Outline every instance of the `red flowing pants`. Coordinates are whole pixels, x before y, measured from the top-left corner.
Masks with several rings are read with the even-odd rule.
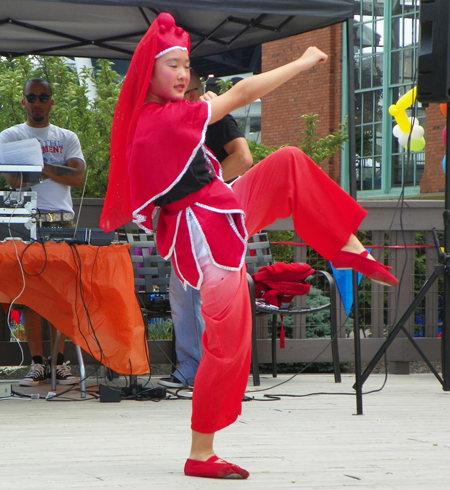
[[[298,148],[288,147],[277,151],[256,165],[234,184],[233,190],[246,214],[246,227],[250,236],[278,220],[292,215],[295,231],[311,247],[328,260],[345,245],[351,234],[356,232],[367,212],[302,152]],[[245,268],[238,272],[223,271],[222,280],[209,281],[207,273],[201,289],[202,312],[205,322],[205,332],[203,338],[204,353],[195,380],[193,399],[192,430],[203,433],[213,433],[233,423],[241,412],[241,405],[248,380],[251,352],[251,320],[250,303]],[[206,267],[216,267],[211,263]]]

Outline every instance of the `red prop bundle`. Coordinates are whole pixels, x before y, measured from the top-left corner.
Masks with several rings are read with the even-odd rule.
[[[276,306],[280,308],[293,300],[294,296],[307,294],[310,289],[310,285],[305,280],[316,271],[308,264],[300,263],[287,264],[283,263],[277,263],[272,265],[263,267],[256,273],[252,275],[255,285],[255,294],[256,298],[261,298],[267,303]],[[281,319],[280,344],[281,349],[285,347],[285,341],[283,319],[283,315],[279,315]]]
[[[262,298],[267,303],[276,306],[280,308],[282,304],[289,303],[293,300],[294,296],[307,294],[310,289],[310,285],[304,280],[314,273],[314,269],[307,264],[301,263],[286,264],[284,263],[277,263],[273,265],[263,267],[256,273],[252,275],[255,285],[255,294],[257,298]]]

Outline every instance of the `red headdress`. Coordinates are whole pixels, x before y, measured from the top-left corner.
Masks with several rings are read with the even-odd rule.
[[[126,157],[128,144],[132,140],[136,126],[148,89],[153,69],[155,59],[176,48],[190,52],[190,42],[189,35],[181,28],[176,26],[173,17],[167,13],[161,13],[152,24],[138,45],[131,61],[116,107],[113,121],[111,137],[109,181],[102,214],[100,220],[100,227],[107,232],[115,229],[130,221],[132,217],[132,211],[130,201],[130,190],[128,168]]]

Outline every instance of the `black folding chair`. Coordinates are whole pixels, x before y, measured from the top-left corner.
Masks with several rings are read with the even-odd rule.
[[[252,311],[252,365],[253,381],[255,386],[260,386],[257,344],[256,317],[264,315],[271,315],[272,318],[271,323],[272,369],[273,377],[277,377],[277,319],[278,315],[304,315],[328,309],[330,310],[331,342],[333,365],[335,381],[337,383],[341,382],[337,333],[336,285],[333,276],[326,271],[316,270],[315,273],[324,276],[329,286],[329,290],[330,298],[328,303],[314,307],[304,307],[298,308],[292,307],[275,309],[271,306],[260,304],[255,296],[255,287],[252,275],[264,266],[270,265],[274,263],[269,240],[267,233],[260,233],[252,237],[252,241],[248,243],[247,256],[246,255],[247,273]]]
[[[169,297],[169,289],[170,275],[172,271],[170,260],[166,260],[158,253],[155,240],[153,235],[148,235],[143,232],[127,231],[123,233],[119,233],[119,240],[125,237],[130,246],[130,254],[132,262],[134,274],[134,281],[136,292],[145,323],[148,327],[148,322],[153,319],[167,319],[171,318],[171,311]],[[172,334],[172,349],[171,360],[174,366],[176,362],[175,347],[175,341],[174,334]]]

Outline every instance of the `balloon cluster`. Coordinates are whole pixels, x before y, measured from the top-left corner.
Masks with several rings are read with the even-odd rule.
[[[393,135],[397,138],[400,145],[412,151],[421,151],[425,146],[424,131],[423,127],[421,127],[417,118],[408,117],[406,113],[406,109],[415,103],[417,88],[415,87],[405,94],[394,104],[389,107],[389,112],[395,119],[397,123],[393,129]]]

